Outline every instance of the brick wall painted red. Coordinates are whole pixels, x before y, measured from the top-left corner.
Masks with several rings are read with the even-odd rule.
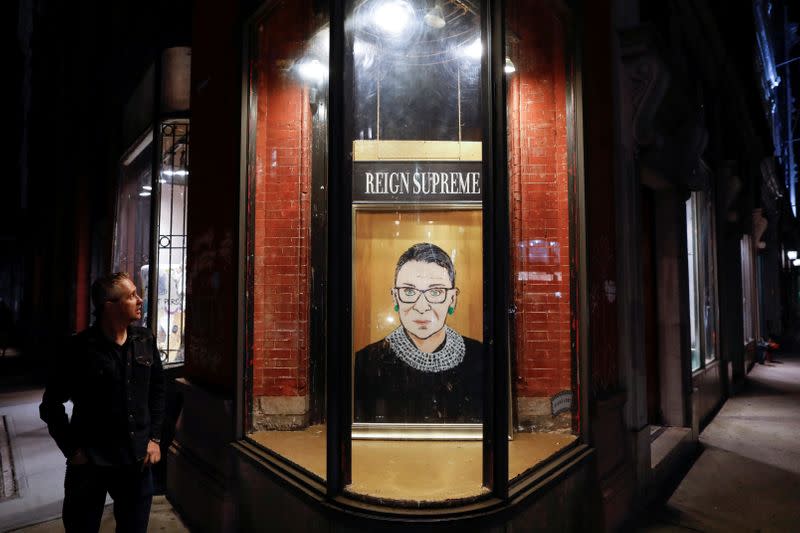
[[[276,11],[260,31],[260,48],[255,71],[261,72],[256,81],[257,101],[254,226],[252,230],[254,262],[253,319],[253,396],[304,396],[308,389],[309,245],[310,211],[310,146],[311,120],[307,92],[287,70],[290,62],[302,53],[309,17],[305,9],[296,4]]]
[[[516,342],[515,387],[517,395],[523,397],[549,396],[571,387],[570,309],[570,261],[566,107],[566,73],[561,23],[555,16],[548,16],[547,2],[515,2],[518,9],[527,8],[516,15],[510,5],[509,30],[519,38],[509,42],[509,51],[517,70],[509,79],[508,106],[510,201],[512,241],[515,245],[512,253],[514,297],[518,312],[515,327]]]
[[[517,71],[509,80],[508,107],[511,228],[513,241],[514,297],[518,311],[516,325],[516,393],[522,397],[548,396],[571,387],[570,310],[570,261],[566,109],[566,83],[561,24],[555,17],[513,16],[509,16],[509,27],[520,39],[509,46]],[[258,107],[256,139],[254,257],[253,396],[301,396],[308,393],[308,364],[310,173],[310,117],[306,91],[286,73],[286,60],[299,56],[306,35],[302,9],[280,9],[271,17],[261,35],[261,52],[256,69],[262,73],[256,84]],[[525,2],[534,6],[536,14],[546,12],[543,2]]]

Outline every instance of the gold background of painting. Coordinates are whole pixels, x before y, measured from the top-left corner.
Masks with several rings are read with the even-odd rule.
[[[482,210],[475,209],[421,210],[381,210],[357,209],[354,216],[355,235],[354,242],[354,325],[353,338],[355,351],[383,338],[400,325],[398,315],[393,308],[394,304],[390,291],[394,284],[394,272],[398,258],[413,244],[427,242],[437,245],[450,255],[456,269],[456,285],[460,290],[454,315],[448,316],[446,324],[464,336],[482,341],[483,322],[482,251]]]

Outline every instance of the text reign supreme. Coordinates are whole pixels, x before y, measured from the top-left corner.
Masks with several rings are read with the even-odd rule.
[[[364,195],[479,195],[481,191],[480,172],[460,172],[456,171],[444,172],[364,172]]]

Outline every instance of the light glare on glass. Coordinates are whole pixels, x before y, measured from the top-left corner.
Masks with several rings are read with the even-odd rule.
[[[429,26],[435,29],[439,29],[443,28],[446,24],[441,7],[437,2],[436,6],[427,13],[424,18],[424,22]]]
[[[397,35],[403,32],[410,22],[410,8],[406,2],[396,1],[390,1],[377,6],[373,13],[375,23],[379,28],[385,32],[393,35]]]
[[[508,56],[505,60],[504,71],[506,74],[510,74],[516,72],[516,68],[514,64]]]
[[[464,48],[464,55],[471,58],[476,59],[480,59],[483,51],[480,39],[476,39],[476,40]]]
[[[305,61],[299,64],[298,71],[301,77],[306,81],[319,82],[323,81],[325,78],[328,70],[316,59]]]

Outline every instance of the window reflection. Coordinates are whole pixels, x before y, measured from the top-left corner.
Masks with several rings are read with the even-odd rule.
[[[482,220],[483,178],[480,90],[481,60],[479,3],[468,0],[432,2],[425,0],[367,0],[350,2],[346,24],[352,78],[345,80],[347,136],[344,152],[352,154],[353,220],[353,365],[354,371],[353,482],[349,490],[379,497],[414,501],[437,500],[481,494],[481,449],[480,439],[483,416],[483,255]],[[379,479],[371,471],[376,461],[385,466]]]
[[[248,390],[250,395],[247,432],[250,438],[323,479],[326,475],[325,440],[325,361],[323,325],[326,249],[325,231],[327,208],[327,127],[329,26],[327,13],[318,10],[316,2],[303,0],[279,4],[254,25],[250,80],[248,177],[250,190],[248,236],[250,289],[247,295],[251,313],[248,318],[249,354]]]
[[[512,325],[512,415],[513,439],[509,444],[509,478],[515,477],[575,440],[572,427],[576,408],[573,392],[574,358],[571,341],[573,332],[570,239],[571,230],[568,165],[568,140],[571,133],[566,114],[568,85],[563,14],[553,9],[552,3],[538,0],[511,0],[506,3],[506,42],[507,116],[509,192],[509,223],[512,241],[516,244],[511,251],[513,303],[516,310]]]
[[[153,146],[153,135],[150,131],[145,137],[132,147],[122,160],[115,219],[113,270],[127,272],[130,276],[144,300],[142,318],[134,324],[141,326],[146,325],[150,308],[149,281],[151,211]]]
[[[476,141],[481,139],[479,88],[481,50],[478,18],[472,2],[446,2],[438,6],[442,16],[435,20],[429,17],[428,2],[369,0],[356,4],[348,21],[353,34],[354,88],[357,96],[354,100],[354,129],[357,139],[372,140],[453,140]]]

